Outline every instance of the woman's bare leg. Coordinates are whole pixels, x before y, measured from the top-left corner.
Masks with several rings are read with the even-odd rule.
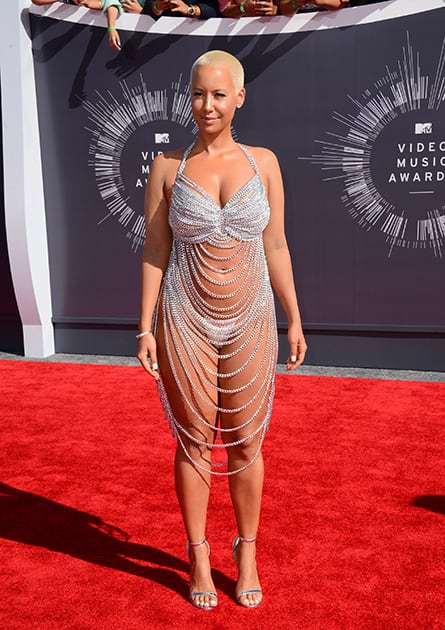
[[[208,593],[215,592],[215,587],[211,575],[208,547],[204,544],[196,545],[206,539],[206,528],[207,512],[210,489],[210,474],[197,470],[184,454],[182,447],[178,443],[175,458],[175,487],[189,544],[188,551],[190,562],[190,593]],[[214,607],[217,602],[216,598],[209,595],[193,595],[194,603],[200,607]],[[200,460],[208,466],[209,456],[205,457]]]
[[[200,608],[213,607],[218,603],[216,597],[208,594],[216,592],[212,578],[207,544],[195,545],[206,538],[207,511],[210,491],[210,473],[201,470],[190,461],[178,439],[174,465],[175,487],[187,537],[190,563],[190,590],[192,602]],[[176,379],[173,375],[164,348],[164,331],[158,327],[158,363],[173,415],[195,438],[211,445],[214,440],[214,431],[197,421],[184,401],[184,395],[193,396],[188,377],[193,374],[194,368],[186,359],[175,365]],[[206,470],[210,469],[211,449],[204,445],[198,445],[181,433],[180,437],[190,457]],[[213,389],[209,388],[207,393],[208,403],[199,401],[201,413],[208,423],[215,426],[217,414],[213,406],[218,401]],[[170,344],[179,342],[177,341],[170,338]],[[182,394],[178,386],[178,379],[182,389]],[[208,593],[201,595],[193,595],[193,593]]]
[[[254,463],[247,469],[235,475],[229,476],[229,484],[232,502],[234,509],[240,540],[234,551],[235,560],[238,567],[238,579],[236,589],[237,597],[241,593],[248,590],[261,591],[256,562],[256,540],[260,517],[264,474],[264,465],[261,453]],[[244,593],[240,603],[249,606],[256,606],[261,600],[262,596],[261,592]],[[240,460],[234,452],[231,458],[235,459],[234,465],[239,469]],[[241,540],[246,538],[249,542]]]
[[[263,433],[261,429],[258,433],[240,444],[227,447],[229,471],[241,471],[229,476],[229,487],[240,539],[234,549],[235,560],[238,568],[238,577],[236,591],[238,601],[244,606],[253,607],[260,603],[262,596],[256,562],[256,538],[260,519],[264,474],[264,463],[260,449]],[[229,444],[252,434],[263,422],[267,413],[271,383],[275,366],[270,364],[275,361],[275,354],[271,351],[264,331],[258,331],[257,336],[236,355],[220,362],[220,372],[227,375],[235,374],[222,379],[225,389],[241,390],[231,394],[227,392],[221,399],[221,407],[241,408],[246,405],[241,411],[233,414],[222,414],[221,423],[222,428],[233,428],[235,431],[224,434],[225,442]],[[254,358],[240,374],[236,373],[236,362],[243,362],[249,354]],[[227,354],[233,353],[234,346],[230,346]],[[236,429],[252,419],[243,429]],[[251,382],[246,388],[242,386]],[[257,347],[254,352],[252,346]],[[265,356],[268,360],[263,361]]]

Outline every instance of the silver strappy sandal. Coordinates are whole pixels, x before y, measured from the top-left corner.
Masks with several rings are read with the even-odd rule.
[[[192,604],[196,607],[205,610],[211,610],[217,606],[218,602],[217,593],[213,591],[204,592],[194,591],[190,591],[189,599]],[[210,546],[205,537],[200,541],[195,543],[188,541],[186,546],[187,554],[190,560],[190,547],[197,547],[205,544],[207,548],[209,557],[210,555]],[[201,603],[195,598],[201,597],[205,597],[207,596],[210,601]]]
[[[261,604],[263,598],[263,594],[261,589],[249,589],[247,590],[243,590],[237,593],[236,594],[236,599],[239,604],[244,607],[249,608],[255,608]],[[232,553],[236,564],[237,564],[236,557],[236,552],[237,548],[240,543],[252,543],[256,542],[256,538],[245,538],[238,535],[234,538],[232,546]],[[256,601],[252,602],[245,597],[249,594],[253,594],[259,592],[260,596]]]

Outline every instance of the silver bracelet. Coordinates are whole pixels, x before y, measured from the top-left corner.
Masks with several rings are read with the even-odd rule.
[[[136,335],[136,339],[140,339],[145,336],[149,334],[151,334],[154,332],[151,330],[146,330],[148,331],[144,331]]]

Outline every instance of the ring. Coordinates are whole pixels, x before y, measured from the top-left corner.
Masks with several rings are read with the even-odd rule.
[[[151,366],[153,370],[157,371],[158,369],[158,365],[157,363],[153,363],[152,366]]]
[[[294,363],[298,360],[297,359],[296,355],[291,355],[290,359],[292,363]]]

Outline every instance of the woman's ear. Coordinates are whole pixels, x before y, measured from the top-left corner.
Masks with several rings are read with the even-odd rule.
[[[244,103],[246,94],[246,91],[244,87],[240,89],[237,96],[237,107],[238,109],[241,108]]]

